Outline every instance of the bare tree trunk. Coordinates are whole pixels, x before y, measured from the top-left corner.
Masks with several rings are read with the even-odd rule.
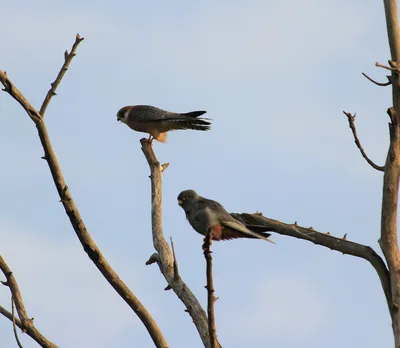
[[[399,135],[400,107],[400,81],[399,77],[400,39],[400,34],[398,22],[398,15],[397,0],[384,0],[387,29],[389,43],[391,54],[390,64],[392,89],[393,106],[387,110],[391,120],[389,124],[390,136],[390,144],[385,165],[385,172],[383,182],[383,187],[380,246],[384,254],[389,268],[391,287],[391,293],[392,297],[389,306],[391,314],[393,331],[396,348],[400,348],[400,314],[399,310],[400,296],[400,255],[398,243],[397,232],[398,197],[399,189],[400,167],[400,139]]]

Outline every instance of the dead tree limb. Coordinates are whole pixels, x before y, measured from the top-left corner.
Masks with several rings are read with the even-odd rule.
[[[64,63],[61,68],[55,80],[51,85],[51,87],[48,92],[45,98],[39,111],[42,117],[44,117],[45,112],[50,102],[52,97],[56,95],[56,90],[62,79],[68,69],[71,62],[73,58],[76,54],[76,50],[80,42],[84,40],[84,38],[82,38],[77,33],[75,41],[73,45],[70,53],[66,50],[64,54]]]
[[[350,255],[362,258],[368,261],[375,269],[379,277],[390,310],[392,310],[391,303],[391,290],[389,274],[387,267],[382,259],[371,247],[356,243],[343,238],[338,238],[326,233],[319,232],[311,228],[305,228],[295,224],[288,224],[265,217],[261,213],[251,214],[244,213],[242,214],[234,214],[231,215],[241,221],[249,228],[254,230],[261,229],[275,232],[279,234],[297,238],[340,252],[344,254]],[[309,238],[306,237],[308,234]]]
[[[384,171],[385,167],[380,166],[376,164],[371,160],[370,160],[362,146],[360,141],[357,135],[357,133],[355,125],[355,120],[356,114],[352,115],[351,113],[343,111],[343,113],[347,116],[349,124],[349,126],[352,131],[354,137],[355,143],[360,151],[364,159],[375,169],[380,171]]]
[[[214,293],[215,291],[213,282],[212,259],[212,250],[211,252],[212,237],[213,233],[212,228],[209,228],[205,237],[203,247],[204,256],[206,260],[206,272],[207,286],[206,284],[208,302],[207,307],[208,319],[209,337],[210,335],[211,348],[215,348],[218,347],[218,344],[216,332],[216,328],[214,310],[214,304],[216,300]]]
[[[375,66],[378,67],[394,72],[398,71],[399,70],[395,67],[391,66],[387,66],[378,62],[376,62]],[[392,61],[389,61],[389,65],[391,65],[390,62]]]
[[[44,150],[44,158],[47,162],[53,178],[54,183],[66,213],[76,234],[88,256],[114,289],[138,316],[145,326],[151,337],[156,347],[169,347],[161,331],[148,311],[134,294],[119,277],[106,260],[90,235],[76,206],[69,189],[66,183],[55,153],[52,147],[45,123],[41,113],[36,110],[13,84],[2,70],[0,70],[0,82],[4,85],[4,90],[17,100],[26,111],[36,126],[41,143]],[[55,87],[60,83],[63,73],[57,77]],[[84,39],[77,36],[75,43],[75,49],[79,42]],[[44,105],[48,104],[46,95]],[[75,54],[74,48],[71,53]]]
[[[11,295],[17,311],[20,321],[15,320],[13,313],[8,313],[2,310],[1,313],[3,314],[17,325],[33,339],[42,347],[51,348],[57,348],[57,346],[40,333],[33,323],[33,321],[28,315],[23,302],[22,296],[15,278],[11,270],[3,258],[0,255],[0,268],[6,278],[6,282],[1,282],[10,289]],[[11,319],[9,315],[9,314],[11,314]]]
[[[151,197],[152,235],[154,247],[157,252],[150,257],[146,264],[151,264],[157,262],[161,272],[165,278],[168,284],[167,289],[172,289],[185,306],[195,325],[205,347],[211,348],[210,338],[208,330],[208,323],[207,316],[197,299],[189,288],[182,279],[179,274],[175,274],[174,269],[174,261],[172,253],[163,234],[162,227],[162,171],[166,168],[162,164],[161,166],[155,155],[151,145],[144,137],[141,141],[142,149],[150,168],[151,176]]]
[[[0,314],[7,318],[12,322],[13,321],[13,317],[12,313],[8,311],[8,310],[1,306],[0,307]],[[23,330],[23,326],[20,320],[16,316],[15,320],[15,324],[22,330]]]
[[[12,319],[13,328],[14,336],[16,340],[17,344],[19,348],[23,348],[23,347],[19,339],[17,329],[15,314],[15,309],[14,296],[12,295],[11,297]]]

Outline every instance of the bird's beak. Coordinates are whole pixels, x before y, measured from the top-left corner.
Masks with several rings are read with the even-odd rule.
[[[120,121],[120,119],[121,118],[117,117],[117,121]]]
[[[183,201],[184,200],[178,199],[178,204],[181,205],[182,205]]]

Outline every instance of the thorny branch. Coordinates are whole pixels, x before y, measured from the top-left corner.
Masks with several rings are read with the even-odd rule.
[[[349,126],[352,131],[355,141],[355,143],[360,151],[364,159],[375,169],[379,171],[384,171],[385,167],[377,165],[371,160],[370,160],[362,146],[358,137],[355,125],[355,120],[356,114],[352,115],[351,113],[343,111],[343,113],[347,116],[349,124]]]
[[[214,293],[215,291],[213,281],[211,246],[212,242],[212,237],[213,233],[212,228],[209,228],[206,235],[204,239],[203,250],[206,261],[206,273],[207,283],[206,287],[207,291],[208,307],[207,305],[208,321],[208,325],[211,344],[211,348],[215,348],[218,347],[214,310],[214,304],[216,300]]]
[[[210,338],[208,330],[208,321],[207,316],[197,299],[192,292],[179,275],[174,270],[174,260],[170,249],[164,237],[162,229],[162,173],[165,168],[161,165],[155,155],[152,147],[148,140],[144,138],[140,140],[143,152],[149,165],[151,174],[151,198],[152,234],[154,247],[157,252],[150,257],[146,264],[151,264],[157,262],[161,272],[165,278],[168,284],[166,290],[172,289],[185,306],[195,325],[205,347],[211,348]],[[218,342],[216,347],[220,347]]]
[[[72,226],[86,253],[110,284],[122,298],[126,302],[142,321],[150,335],[156,347],[164,348],[169,347],[161,331],[147,310],[133,293],[119,277],[106,260],[90,235],[85,225],[77,207],[67,186],[55,153],[52,147],[45,123],[41,115],[12,83],[4,72],[0,69],[0,82],[4,85],[4,90],[10,94],[14,99],[18,101],[25,110],[36,125],[41,143],[45,154],[43,158],[47,161],[51,173],[62,204],[70,220]],[[77,36],[71,53],[75,54],[76,47],[83,38]],[[57,77],[53,90],[60,82],[65,72]],[[50,100],[46,102],[47,95],[44,102],[45,108]],[[69,63],[71,58],[66,57]],[[19,313],[18,303],[17,301],[17,310]],[[22,320],[24,326],[28,325]]]
[[[40,333],[33,324],[33,320],[27,314],[19,288],[15,278],[11,270],[3,258],[0,255],[0,269],[3,273],[6,278],[6,282],[2,282],[4,286],[8,286],[11,292],[12,300],[15,305],[18,315],[20,319],[19,326],[17,321],[13,319],[14,317],[14,313],[11,313],[11,318],[5,309],[0,312],[16,324],[42,347],[51,348],[56,348],[57,346]]]
[[[389,308],[391,311],[391,287],[388,269],[382,259],[371,247],[353,242],[347,240],[347,232],[342,239],[332,236],[328,233],[319,232],[311,228],[300,227],[297,223],[292,224],[288,224],[265,217],[261,213],[251,214],[244,213],[240,214],[233,213],[232,216],[241,221],[249,228],[256,230],[258,228],[278,233],[279,234],[293,237],[311,242],[345,254],[362,258],[368,261],[375,269],[380,279],[382,287],[386,297]],[[306,238],[305,235],[307,235],[313,238]]]

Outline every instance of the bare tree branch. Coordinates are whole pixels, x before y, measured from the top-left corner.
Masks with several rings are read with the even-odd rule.
[[[384,83],[380,83],[374,80],[366,74],[364,72],[361,74],[365,77],[370,81],[375,84],[379,86],[386,86],[391,85],[390,78],[390,76],[387,76],[387,77],[389,81]]]
[[[397,72],[398,70],[398,68],[394,66],[387,66],[382,64],[378,62],[377,63],[376,61],[375,66],[378,67],[394,72]],[[394,63],[391,61],[389,61],[389,64],[391,65]]]
[[[209,333],[211,344],[211,348],[215,348],[218,347],[218,343],[217,339],[214,309],[214,304],[216,300],[214,293],[215,291],[213,281],[211,246],[212,242],[212,237],[213,233],[212,228],[209,228],[204,239],[203,250],[206,261],[206,270],[207,286],[206,284],[208,303],[208,323]]]
[[[145,326],[156,346],[164,348],[169,347],[161,331],[150,314],[140,301],[119,277],[106,260],[90,235],[76,206],[64,178],[55,153],[52,147],[45,123],[39,112],[37,112],[16,87],[12,83],[8,78],[4,72],[0,70],[0,81],[4,86],[7,92],[22,105],[36,125],[39,137],[45,153],[43,158],[46,159],[62,204],[79,239],[86,253],[110,284],[122,298],[138,316]]]
[[[12,294],[11,296],[11,300],[12,316],[13,330],[16,341],[19,348],[23,348],[23,347],[19,339],[16,327],[15,309],[14,302],[14,298]]]
[[[41,121],[41,116],[18,89],[14,86],[10,80],[9,80],[5,71],[0,70],[0,81],[3,85],[4,86],[3,90],[11,95],[24,109],[35,124],[39,124]]]
[[[355,141],[355,143],[359,149],[364,159],[375,169],[380,171],[384,171],[385,167],[380,166],[376,164],[371,160],[369,158],[363,148],[358,138],[356,129],[355,124],[355,120],[356,114],[352,115],[348,112],[343,111],[343,113],[347,116],[349,124],[349,126],[352,131]]]
[[[11,313],[7,310],[4,307],[0,306],[0,314],[7,318],[12,322],[13,322],[13,314]],[[22,330],[23,330],[23,326],[21,322],[18,318],[14,317],[16,326],[17,326]]]
[[[180,276],[175,274],[173,256],[167,242],[164,237],[162,230],[162,172],[164,168],[160,164],[155,155],[151,145],[147,139],[141,139],[142,150],[150,167],[151,177],[151,187],[152,201],[151,205],[152,227],[152,234],[154,247],[158,253],[152,255],[146,264],[151,264],[157,262],[161,272],[165,278],[168,284],[167,289],[172,288],[176,295],[184,304],[196,327],[204,345],[207,348],[211,348],[210,337],[209,337],[207,316],[197,299],[189,288],[184,282]]]
[[[171,236],[170,241],[171,239],[171,245],[173,257],[174,273],[175,280],[176,279],[178,279],[179,275],[179,271],[178,264],[175,251],[174,244]]]
[[[391,300],[391,288],[389,274],[387,267],[382,259],[371,247],[349,241],[345,238],[336,238],[327,233],[318,232],[312,228],[305,228],[295,224],[288,224],[265,217],[261,213],[251,214],[244,213],[242,214],[234,214],[231,215],[241,221],[250,229],[264,228],[263,230],[273,231],[279,234],[293,237],[311,242],[348,255],[351,255],[365,259],[374,267],[380,279],[382,287],[386,297],[389,308],[392,311]],[[306,238],[305,235],[307,235],[313,238]]]
[[[45,112],[50,102],[52,97],[56,95],[56,90],[67,70],[73,58],[76,54],[76,50],[80,42],[84,40],[84,38],[81,38],[79,34],[77,34],[76,39],[73,45],[70,53],[66,50],[64,54],[64,63],[59,72],[54,82],[52,84],[51,82],[51,87],[48,92],[39,111],[41,116],[44,117]]]
[[[56,348],[57,346],[40,333],[36,328],[33,323],[33,321],[28,315],[25,308],[19,288],[15,278],[12,272],[9,267],[6,263],[4,259],[0,255],[0,269],[5,276],[7,281],[2,284],[8,286],[11,292],[12,298],[17,310],[20,320],[19,326],[16,321],[14,321],[17,325],[40,345],[40,346],[48,348]],[[11,313],[11,319],[13,322],[14,314],[15,313]],[[2,313],[5,311],[1,310],[2,314],[10,314],[8,313]],[[8,315],[4,315],[6,316],[10,319]]]

